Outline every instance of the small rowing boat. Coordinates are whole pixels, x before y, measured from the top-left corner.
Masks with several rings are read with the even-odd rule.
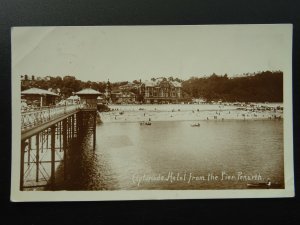
[[[269,186],[268,183],[248,183],[247,186],[249,188],[270,188],[271,187],[271,183]]]
[[[262,183],[248,183],[247,186],[249,188],[270,188],[271,186],[271,182],[269,178],[267,181],[268,182]]]
[[[191,127],[200,127],[200,123],[195,123],[197,124],[191,124]]]
[[[151,125],[151,122],[146,122],[142,121],[144,122],[140,122],[140,125]]]

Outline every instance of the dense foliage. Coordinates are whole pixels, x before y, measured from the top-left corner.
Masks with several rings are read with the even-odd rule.
[[[49,79],[36,79],[32,80],[32,78],[28,80],[28,76],[25,75],[26,79],[22,82],[21,89],[22,91],[33,87],[42,89],[47,90],[51,89],[55,90],[59,89],[62,97],[68,97],[72,95],[72,94],[81,90],[85,88],[91,88],[100,92],[104,93],[107,85],[107,82],[102,82],[86,81],[86,82],[76,79],[75,76],[66,76],[62,77],[58,76],[54,77],[49,76]],[[123,81],[119,82],[109,83],[112,90],[116,89],[121,86],[130,83],[127,81]],[[133,83],[138,83],[139,81],[134,80]]]
[[[193,77],[187,80],[182,83],[183,87],[183,91],[187,93],[190,97],[197,98],[201,98],[205,99],[209,101],[219,101],[219,100],[232,102],[236,101],[243,102],[283,102],[283,73],[280,71],[271,72],[269,71],[265,71],[250,75],[230,78],[226,74],[222,76],[214,74],[209,77],[203,77],[199,78]]]
[[[177,78],[169,77],[168,80],[182,82],[182,88],[184,97],[195,98],[202,98],[209,101],[220,101],[218,100],[233,102],[233,101],[248,102],[283,102],[283,73],[279,71],[272,72],[268,71],[253,74],[230,78],[226,75],[218,75],[214,74],[208,77],[193,77],[185,81],[183,81]],[[35,87],[48,90],[50,88],[55,90],[59,89],[62,97],[68,97],[74,93],[79,91],[84,88],[92,88],[101,92],[105,92],[107,82],[95,82],[89,81],[85,82],[78,80],[73,76],[66,76],[62,77],[58,76],[56,77],[51,77],[47,80],[43,79],[37,80],[30,80],[23,82],[21,89],[25,90],[29,88]],[[121,86],[129,83],[127,80],[122,82],[118,82],[110,83],[111,89],[117,89]],[[135,88],[129,90],[133,92],[139,97],[139,91]],[[138,84],[141,82],[134,79],[133,84]]]
[[[94,82],[90,81],[84,82],[75,78],[74,76],[64,76],[63,78],[59,76],[55,77],[50,77],[49,81],[44,79],[42,80],[30,80],[23,82],[22,83],[21,91],[34,87],[39,88],[47,90],[50,88],[55,89],[59,89],[62,96],[63,97],[67,97],[71,96],[74,92],[77,92],[85,88],[92,88],[101,92],[104,92],[106,87],[106,82]]]

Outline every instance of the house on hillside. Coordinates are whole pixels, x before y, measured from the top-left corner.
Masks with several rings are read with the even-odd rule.
[[[115,90],[116,91],[112,91],[111,95],[111,99],[113,103],[120,104],[131,104],[136,102],[136,94],[133,94],[135,93],[129,91]]]
[[[146,81],[140,85],[140,89],[139,91],[141,95],[143,95],[145,104],[146,103],[178,103],[182,101],[182,88],[181,83],[180,83],[176,81],[170,81],[165,78],[160,78],[150,81]]]

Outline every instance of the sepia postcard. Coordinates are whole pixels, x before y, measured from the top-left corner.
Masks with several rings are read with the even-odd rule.
[[[38,27],[13,27],[11,31],[12,59],[12,156],[11,201],[79,201],[232,198],[272,198],[294,197],[292,95],[292,24],[270,24],[244,25],[134,26]]]

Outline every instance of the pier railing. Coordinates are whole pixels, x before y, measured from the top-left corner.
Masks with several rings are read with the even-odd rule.
[[[79,107],[82,109],[95,110],[97,110],[97,104],[83,104]]]
[[[81,108],[81,105],[77,104],[73,104],[75,105],[56,106],[52,106],[39,108],[37,109],[33,109],[29,111],[23,111],[21,114],[21,130],[23,131],[27,129],[35,127],[42,124],[58,118],[62,116],[76,111]]]

